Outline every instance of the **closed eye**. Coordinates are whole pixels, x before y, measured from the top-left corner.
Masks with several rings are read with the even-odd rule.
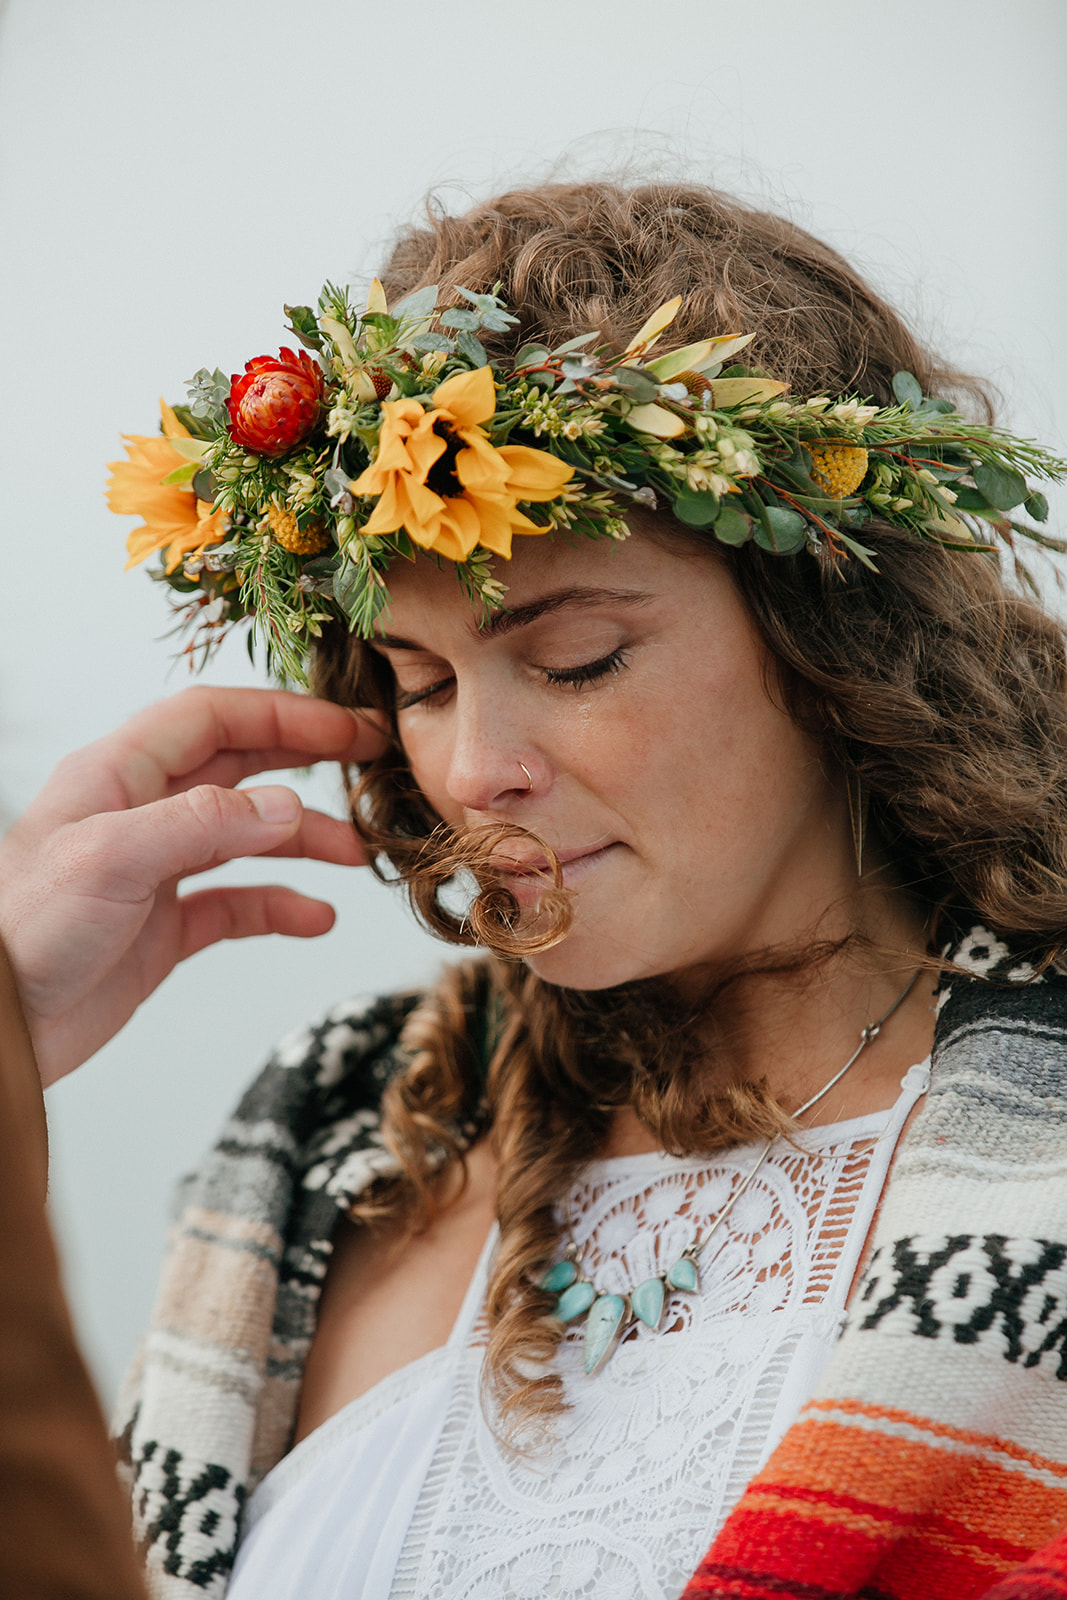
[[[407,692],[398,692],[396,697],[395,708],[397,712],[405,710],[431,698],[454,682],[454,678],[450,676],[445,678],[420,689]]]
[[[584,686],[620,671],[627,666],[627,653],[622,646],[607,655],[591,662],[572,667],[539,669],[549,684],[572,687],[579,690]],[[396,694],[396,711],[400,712],[429,701],[451,687],[456,680],[450,675],[421,688]]]
[[[583,686],[620,671],[627,665],[627,653],[622,646],[607,655],[592,662],[569,668],[542,668],[546,679],[551,684],[569,685],[579,689]]]

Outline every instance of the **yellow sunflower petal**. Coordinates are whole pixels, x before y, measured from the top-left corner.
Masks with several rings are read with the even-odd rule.
[[[465,497],[448,497],[443,502],[443,510],[436,539],[432,547],[437,552],[455,561],[464,561],[481,541],[482,533],[482,521],[474,504]]]
[[[488,421],[493,415],[496,408],[496,388],[489,365],[467,372],[457,374],[438,386],[432,396],[434,407],[449,413],[461,427],[473,427]]]
[[[523,446],[502,446],[495,452],[508,468],[508,487],[518,500],[537,502],[554,499],[574,476],[574,468],[550,453]]]
[[[191,437],[189,431],[179,420],[172,409],[161,396],[160,403],[163,433],[165,437],[172,439],[187,438]]]
[[[458,452],[455,458],[455,474],[465,488],[483,495],[497,495],[507,499],[515,499],[509,492],[509,472],[507,463],[500,452],[490,446],[481,431],[459,430],[459,436],[467,447]]]

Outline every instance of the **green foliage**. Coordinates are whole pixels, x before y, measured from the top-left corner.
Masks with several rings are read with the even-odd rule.
[[[668,506],[681,522],[736,547],[751,541],[781,556],[809,549],[821,560],[874,564],[872,552],[854,536],[872,518],[888,519],[917,538],[985,550],[994,534],[1059,548],[1057,540],[1009,517],[1021,507],[1036,524],[1048,519],[1048,501],[1028,479],[1063,480],[1067,465],[1035,444],[964,419],[947,400],[924,396],[914,374],[895,374],[892,406],[877,408],[850,397],[794,399],[772,391],[720,411],[643,362],[598,347],[594,331],[550,349],[538,340],[523,345],[512,363],[492,363],[497,412],[484,422],[484,437],[495,449],[514,444],[555,455],[574,471],[559,499],[521,508],[545,532],[617,539],[627,537],[627,506]],[[230,520],[225,542],[183,563],[166,581],[182,598],[200,649],[247,616],[276,676],[302,682],[306,652],[327,617],[339,618],[359,636],[370,637],[388,607],[387,570],[396,557],[417,558],[419,550],[404,530],[371,539],[362,531],[374,501],[354,494],[352,485],[377,456],[383,420],[383,389],[430,410],[436,388],[455,375],[490,366],[482,335],[507,332],[519,321],[494,292],[454,291],[459,303],[437,311],[437,287],[420,289],[387,311],[377,289],[367,310],[354,309],[348,288],[326,283],[316,307],[285,306],[290,332],[321,363],[326,391],[324,409],[312,432],[282,458],[250,455],[228,435],[229,379],[218,369],[197,371],[176,414],[194,438],[209,444],[202,461],[181,461],[163,481],[193,491]],[[867,470],[847,498],[835,498],[813,474],[812,447],[835,439],[866,450]],[[506,594],[491,553],[478,548],[456,571],[479,616],[500,607]],[[328,541],[328,549],[300,556],[282,548],[274,534],[279,514]],[[734,361],[722,377],[765,377]]]

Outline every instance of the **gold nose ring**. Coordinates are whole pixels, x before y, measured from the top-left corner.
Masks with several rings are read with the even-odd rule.
[[[518,764],[526,777],[528,786],[527,793],[532,792],[534,785],[532,777],[525,765],[521,760]]]

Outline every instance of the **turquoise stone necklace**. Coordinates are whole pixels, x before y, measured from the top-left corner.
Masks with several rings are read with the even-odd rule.
[[[698,1259],[759,1173],[776,1141],[771,1138],[713,1222],[687,1247],[665,1272],[649,1277],[623,1295],[600,1291],[585,1272],[568,1216],[568,1239],[563,1258],[548,1269],[538,1287],[558,1296],[552,1313],[563,1325],[586,1319],[583,1358],[584,1372],[592,1377],[604,1368],[626,1331],[639,1321],[655,1332],[659,1330],[669,1293],[695,1293],[700,1289]],[[861,1029],[859,1045],[848,1060],[823,1087],[792,1115],[798,1120],[836,1086],[908,996],[919,975],[918,970],[883,1017]]]

